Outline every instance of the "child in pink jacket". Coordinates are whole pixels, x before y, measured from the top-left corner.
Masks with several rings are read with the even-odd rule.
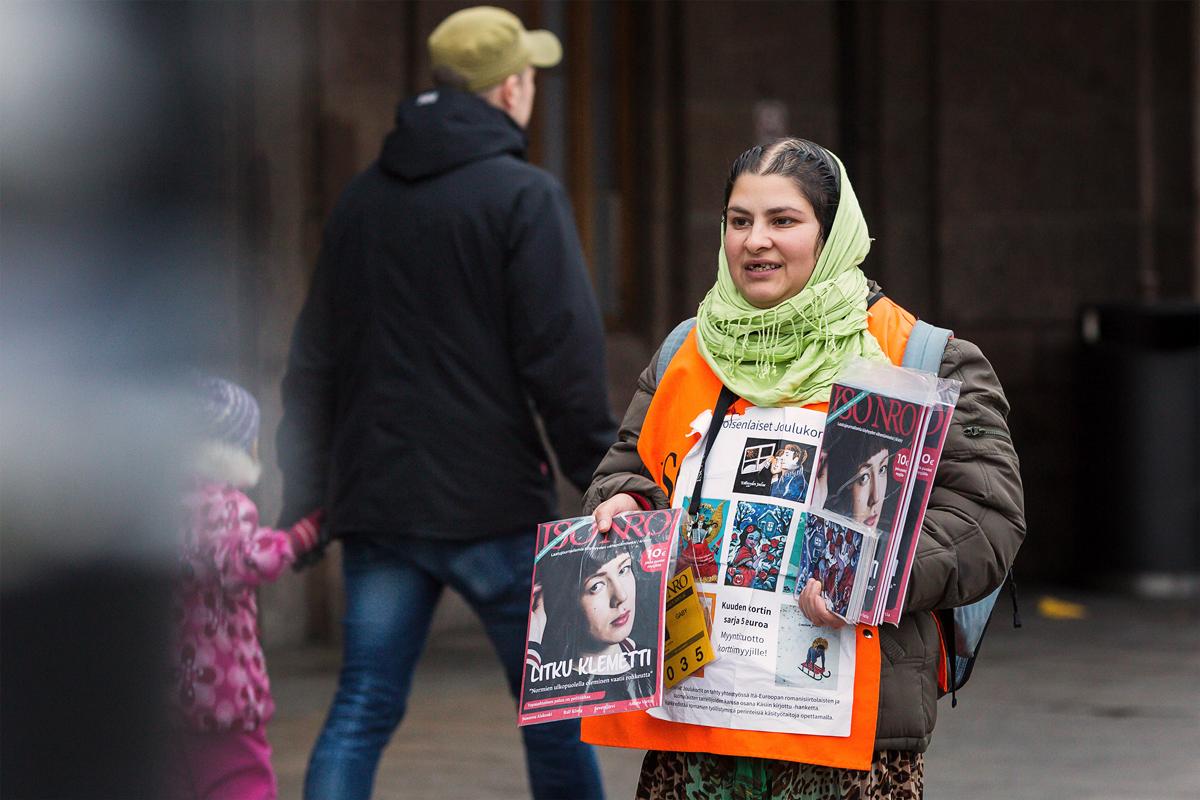
[[[275,580],[287,565],[316,545],[321,512],[315,511],[287,531],[260,527],[257,506],[241,491],[255,485],[261,469],[256,457],[260,410],[253,396],[240,386],[218,378],[205,378],[199,383],[201,435],[192,465],[193,477],[183,496],[183,543],[175,613],[178,639],[173,665],[174,704],[182,723],[178,765],[174,772],[180,797],[259,800],[278,796],[264,728],[274,711],[257,624],[256,586]]]

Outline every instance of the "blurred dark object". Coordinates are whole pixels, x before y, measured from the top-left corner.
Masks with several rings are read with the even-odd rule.
[[[0,192],[3,196],[0,310],[0,540],[0,616],[3,620],[0,660],[0,796],[7,798],[161,798],[162,773],[172,751],[168,714],[171,583],[177,568],[182,425],[179,376],[206,358],[215,333],[212,273],[222,267],[214,160],[224,122],[208,76],[210,8],[196,3],[0,3]]]
[[[1101,305],[1083,308],[1080,319],[1082,346],[1079,429],[1079,502],[1081,513],[1077,551],[1092,583],[1150,596],[1193,596],[1200,593],[1200,304],[1179,301],[1149,304]]]
[[[0,709],[0,763],[0,794],[5,798],[127,798],[160,796],[161,772],[170,755],[161,693],[166,689],[167,603],[154,601],[167,597],[171,584],[161,571],[118,565],[87,564],[43,572],[35,582],[3,593],[4,648],[0,668],[0,685],[5,689]]]

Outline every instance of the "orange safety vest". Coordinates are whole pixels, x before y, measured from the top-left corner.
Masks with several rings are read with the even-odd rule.
[[[592,744],[654,750],[712,753],[733,756],[763,757],[857,770],[867,770],[872,762],[878,713],[880,673],[880,653],[877,627],[858,626],[854,696],[850,735],[846,737],[808,735],[730,729],[660,720],[640,711],[582,719],[582,739]],[[672,499],[681,462],[696,442],[690,424],[699,414],[712,409],[722,384],[698,352],[694,330],[689,333],[663,375],[647,413],[638,442],[638,453],[657,484]],[[868,327],[891,362],[900,364],[916,318],[884,296],[870,307]],[[743,413],[750,403],[739,398],[730,413]],[[807,408],[825,412],[828,404],[814,404]]]

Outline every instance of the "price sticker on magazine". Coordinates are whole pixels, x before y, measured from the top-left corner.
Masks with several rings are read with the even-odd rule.
[[[704,612],[696,590],[693,572],[690,568],[673,577],[668,584],[666,605],[664,659],[664,687],[671,688],[715,659]]]

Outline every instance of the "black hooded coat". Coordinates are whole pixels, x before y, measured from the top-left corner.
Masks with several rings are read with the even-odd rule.
[[[553,176],[525,161],[525,134],[504,112],[467,93],[437,89],[402,102],[379,159],[349,184],[328,221],[311,289],[294,331],[282,393],[284,412],[278,435],[278,455],[284,475],[283,525],[324,506],[332,534],[467,540],[510,533],[557,515],[554,481],[534,419],[539,414],[564,475],[582,489],[617,434],[607,401],[603,331],[567,197]]]

